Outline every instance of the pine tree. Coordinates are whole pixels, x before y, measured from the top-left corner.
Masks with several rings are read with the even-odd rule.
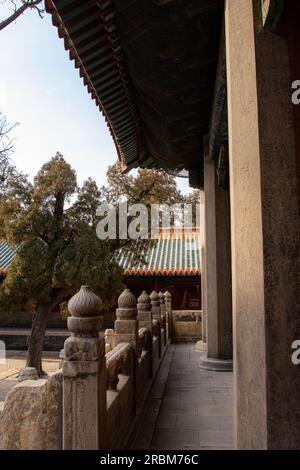
[[[52,310],[77,291],[81,285],[87,284],[102,298],[105,308],[109,309],[114,304],[116,296],[122,288],[122,271],[112,260],[112,255],[107,242],[101,241],[96,237],[96,210],[101,201],[101,194],[95,182],[90,179],[79,190],[75,172],[59,153],[43,166],[31,185],[24,176],[15,171],[0,198],[0,230],[10,244],[19,247],[17,254],[0,289],[0,302],[3,308],[8,306],[10,311],[29,310],[33,312],[31,333],[28,350],[27,366],[37,367],[39,375],[43,375],[42,360],[43,341],[48,318]]]

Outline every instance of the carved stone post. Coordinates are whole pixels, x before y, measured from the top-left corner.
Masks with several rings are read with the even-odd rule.
[[[159,357],[161,357],[161,318],[160,303],[159,296],[155,290],[154,289],[150,295],[151,303],[151,308],[153,319],[153,320],[157,322],[157,330],[159,349]]]
[[[158,293],[157,293],[154,289],[150,295],[151,304],[151,308],[153,319],[155,319],[161,322],[161,318],[160,301]]]
[[[104,336],[105,342],[105,349],[106,353],[112,351],[116,345],[115,331],[112,329],[106,329],[105,332]]]
[[[123,342],[131,344],[133,351],[133,377],[134,411],[136,406],[137,377],[137,371],[139,355],[138,327],[137,312],[137,302],[135,297],[128,288],[123,291],[118,300],[118,307],[116,311],[115,331],[116,337],[116,345]]]
[[[72,334],[64,343],[63,379],[63,450],[92,450],[105,449],[106,441],[106,369],[104,340],[99,335],[103,319],[100,315],[102,310],[102,301],[86,286],[82,286],[78,293],[69,300],[68,308],[71,315],[68,319],[68,328]]]
[[[172,324],[172,300],[171,295],[169,291],[167,291],[164,293],[165,299],[166,319],[167,325],[167,329],[166,327],[167,333],[167,337],[168,341],[171,337],[173,335],[171,334]]]
[[[151,300],[150,297],[145,290],[144,290],[138,299],[137,308],[138,312],[138,316],[137,316],[139,324],[139,328],[148,328],[152,335],[153,331],[152,318],[151,304]]]
[[[166,312],[165,299],[164,295],[162,291],[160,291],[159,294],[160,305],[161,313],[161,321],[162,327],[164,330],[164,336],[163,341],[164,339],[164,343],[165,347],[167,343],[166,326]]]
[[[149,375],[151,379],[153,372],[153,356],[152,347],[153,331],[153,327],[151,305],[151,301],[150,297],[145,290],[144,290],[138,299],[137,307],[138,311],[138,318],[139,328],[146,328],[150,330],[151,336],[151,342],[149,354],[150,356],[150,362]]]

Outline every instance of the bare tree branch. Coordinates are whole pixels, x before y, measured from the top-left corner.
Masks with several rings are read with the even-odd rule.
[[[11,2],[14,6],[14,11],[12,15],[11,15],[0,23],[0,31],[2,30],[12,23],[29,8],[37,10],[40,17],[42,18],[43,16],[44,9],[43,9],[37,6],[41,4],[43,0],[22,0],[22,4],[18,9],[14,0],[11,0]]]
[[[0,184],[2,185],[3,181],[5,181],[10,165],[9,157],[13,152],[14,143],[14,139],[10,137],[10,133],[19,123],[12,124],[8,122],[5,116],[0,112]]]
[[[10,132],[20,123],[15,123],[13,124],[9,123],[4,115],[0,112],[0,161],[3,159],[7,159],[12,152],[14,143],[14,141],[10,136]]]

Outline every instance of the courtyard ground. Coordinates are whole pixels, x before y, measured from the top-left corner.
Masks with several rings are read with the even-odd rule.
[[[12,387],[18,383],[17,379],[18,373],[21,368],[25,367],[27,351],[7,351],[6,356],[6,364],[0,364],[0,402],[4,401],[7,394]],[[58,370],[59,366],[59,352],[45,352],[43,359],[43,369],[48,373]]]

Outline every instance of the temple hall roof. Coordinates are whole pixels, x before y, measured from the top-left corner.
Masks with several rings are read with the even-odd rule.
[[[196,227],[183,232],[175,229],[162,233],[156,243],[150,246],[148,250],[143,255],[143,262],[137,260],[132,256],[128,256],[128,254],[121,251],[115,259],[124,270],[125,276],[198,276],[201,274],[200,243],[200,229]]]
[[[136,167],[161,167],[181,170],[186,169],[194,175],[195,171],[202,172],[198,161],[202,159],[203,137],[208,135],[215,83],[224,6],[223,0],[146,0],[99,0],[95,1],[69,0],[46,0],[46,7],[57,29],[89,92],[102,112],[109,128],[124,170]]]

